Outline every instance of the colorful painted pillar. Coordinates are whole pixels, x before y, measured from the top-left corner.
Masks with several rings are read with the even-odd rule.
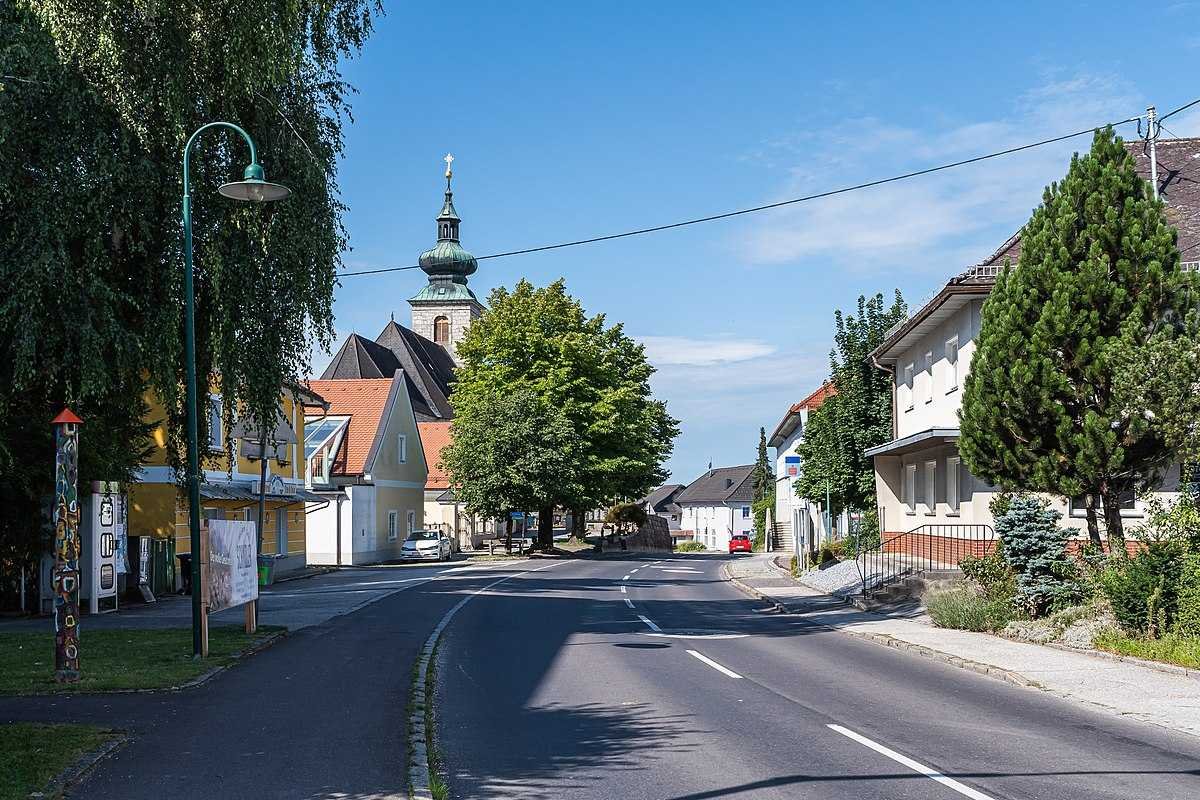
[[[54,593],[55,655],[55,680],[60,683],[75,682],[80,678],[79,655],[79,629],[80,549],[79,528],[80,510],[77,492],[79,427],[83,422],[68,409],[64,409],[52,422],[55,432],[56,449],[54,522],[55,532],[54,552],[55,558],[52,582]]]

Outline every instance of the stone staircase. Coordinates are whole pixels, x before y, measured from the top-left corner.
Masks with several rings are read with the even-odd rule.
[[[772,523],[770,534],[770,549],[774,552],[795,552],[794,539],[792,533],[790,521],[780,521]]]
[[[849,598],[852,604],[864,610],[889,610],[923,606],[923,598],[930,590],[948,588],[964,577],[960,569],[948,569],[927,570],[919,574],[906,577],[873,592],[865,600],[860,594]]]

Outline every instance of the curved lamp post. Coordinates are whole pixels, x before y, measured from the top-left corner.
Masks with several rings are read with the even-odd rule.
[[[185,356],[187,435],[187,474],[191,562],[193,656],[199,657],[202,651],[201,632],[201,601],[202,597],[200,555],[200,483],[194,319],[193,259],[189,164],[193,143],[203,131],[216,127],[230,128],[240,134],[249,147],[251,164],[244,170],[243,180],[224,184],[217,189],[221,195],[232,199],[251,202],[261,202],[285,199],[292,192],[286,187],[266,181],[263,170],[257,159],[255,146],[250,136],[239,126],[226,122],[212,122],[198,128],[188,140],[183,153],[183,199],[182,210],[185,252]]]

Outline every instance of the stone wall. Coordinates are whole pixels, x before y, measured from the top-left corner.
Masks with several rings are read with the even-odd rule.
[[[636,533],[632,534],[626,538],[626,546],[628,550],[639,551],[665,551],[670,552],[673,548],[672,540],[667,520],[661,516],[651,515]]]

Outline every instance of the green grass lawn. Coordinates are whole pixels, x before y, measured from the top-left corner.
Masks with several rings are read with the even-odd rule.
[[[20,694],[54,692],[66,693],[134,689],[167,688],[185,683],[213,668],[232,662],[237,654],[261,638],[285,629],[272,626],[260,626],[258,634],[246,635],[240,627],[214,627],[210,629],[210,656],[202,661],[191,657],[191,628],[104,630],[88,631],[85,623],[80,644],[82,680],[73,684],[56,684],[53,679],[54,665],[53,632],[0,632],[0,694]]]
[[[1115,631],[1105,631],[1096,638],[1094,645],[1099,649],[1123,655],[1169,663],[1193,669],[1200,669],[1200,637],[1179,636],[1171,634],[1158,639],[1146,639],[1132,638]]]
[[[30,793],[43,790],[50,781],[84,754],[99,747],[118,734],[99,728],[82,725],[68,725],[33,723],[0,724],[0,800],[25,800]]]

